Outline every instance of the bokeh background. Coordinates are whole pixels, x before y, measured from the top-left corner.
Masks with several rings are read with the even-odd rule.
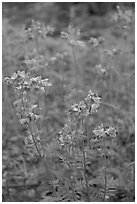
[[[91,132],[96,125],[103,122],[114,125],[118,130],[118,137],[114,155],[113,165],[117,167],[122,176],[123,188],[127,197],[127,201],[134,201],[134,179],[133,175],[134,169],[134,141],[135,137],[134,128],[134,118],[135,82],[134,78],[135,68],[135,44],[134,21],[133,18],[132,30],[128,32],[121,30],[119,26],[111,20],[112,15],[116,12],[116,6],[118,5],[123,9],[132,9],[134,19],[134,3],[116,3],[118,2],[105,3],[87,2],[83,3],[73,2],[59,3],[53,2],[47,3],[6,2],[2,4],[2,14],[3,18],[2,23],[2,55],[3,89],[2,107],[3,107],[2,129],[3,161],[3,201],[15,202],[18,201],[38,201],[42,199],[42,193],[47,191],[46,187],[47,178],[44,169],[36,155],[27,151],[24,144],[24,130],[17,118],[13,105],[15,98],[13,90],[7,87],[4,82],[4,76],[11,76],[16,70],[25,70],[23,62],[30,51],[34,48],[34,44],[30,41],[26,43],[24,39],[24,32],[31,24],[32,19],[38,20],[46,25],[51,25],[54,29],[54,34],[40,41],[40,54],[46,57],[46,59],[54,57],[57,52],[67,51],[71,53],[70,48],[60,36],[61,31],[65,30],[69,24],[73,24],[73,26],[81,30],[81,40],[87,42],[92,37],[97,37],[102,36],[105,40],[105,49],[111,50],[114,48],[121,49],[121,54],[112,59],[101,53],[99,49],[88,46],[82,50],[77,50],[77,61],[79,65],[78,80],[79,78],[79,87],[83,92],[83,96],[86,91],[91,89],[99,94],[105,103],[110,103],[110,91],[112,97],[111,106],[101,106],[98,113],[93,119],[90,125]],[[50,72],[52,73],[53,85],[49,93],[43,102],[48,108],[48,116],[43,123],[44,139],[45,144],[50,143],[60,129],[65,123],[66,115],[65,111],[66,107],[64,99],[73,85],[74,78],[72,69],[73,65],[71,57],[67,56],[64,60],[60,60],[50,65]],[[113,66],[115,70],[111,75],[109,72],[104,75],[98,73],[95,68],[98,63],[104,66]],[[123,201],[121,195],[117,195],[119,201]],[[62,79],[64,80],[65,86],[62,86]],[[112,76],[111,85],[110,84],[110,75]],[[95,167],[90,171],[95,171]],[[47,74],[43,72],[44,77]]]

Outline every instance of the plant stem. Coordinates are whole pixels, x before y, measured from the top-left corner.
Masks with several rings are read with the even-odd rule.
[[[89,148],[90,146],[90,138],[88,128],[89,116],[87,116],[86,119],[86,130],[87,142]]]
[[[77,89],[77,98],[78,96],[78,85],[79,87],[78,74],[77,70],[78,68],[76,58],[75,51],[75,47],[72,47],[72,52],[74,67],[73,68],[73,72],[75,80],[75,82],[74,82]]]
[[[41,158],[43,158],[43,156],[42,156],[40,151],[38,145],[37,141],[36,141],[34,133],[32,131],[32,127],[31,129],[32,125],[32,124],[29,126],[28,127],[30,132],[32,136],[33,141],[38,154],[40,157]]]
[[[107,188],[107,166],[106,153],[106,136],[104,139],[104,166],[105,170],[104,181],[105,181],[104,186],[104,196],[103,200],[104,202],[106,198]]]
[[[73,157],[74,158],[75,168],[76,172],[78,172],[77,165],[76,157],[75,154],[75,150],[72,136],[71,134],[71,139],[72,145],[71,145]],[[76,131],[77,133],[77,128]],[[75,134],[76,134],[76,133],[75,132]],[[76,138],[76,135],[75,136]],[[71,156],[71,155],[70,154],[70,156]]]
[[[73,200],[76,201],[75,196],[75,194],[73,186],[73,181],[71,177],[71,171],[70,164],[68,164],[69,168],[68,173],[69,171],[69,178],[72,191]]]
[[[112,71],[110,69],[110,73],[109,86],[109,92],[110,102],[112,105],[113,98],[112,93],[113,95],[112,84],[113,86],[112,81],[113,76],[112,75]],[[112,113],[113,115],[113,112]]]
[[[84,176],[86,184],[87,197],[87,201],[90,202],[90,198],[89,191],[88,181],[86,173],[86,166],[85,155],[84,148],[83,150],[83,168]]]
[[[90,202],[90,198],[89,189],[88,181],[86,173],[86,158],[84,148],[84,141],[83,143],[82,149],[83,157],[83,169],[84,177],[86,184],[87,197],[87,201]],[[83,117],[81,120],[82,126],[82,131],[83,129]]]
[[[74,145],[72,143],[72,151],[75,164],[75,169],[77,173],[77,163],[75,153]]]
[[[31,123],[29,123],[28,127],[28,131],[29,130],[33,140],[34,144],[35,147],[37,152],[40,157],[41,159],[42,157],[42,156],[39,150],[37,142],[35,138],[35,133],[33,133],[32,128],[33,124]],[[22,106],[24,111],[24,114],[26,110],[25,109],[23,98],[23,93],[22,91],[20,95],[21,95]],[[28,100],[28,99],[27,98],[27,100]]]
[[[39,49],[39,43],[38,36],[35,36],[35,43],[38,56],[40,54]]]
[[[47,137],[49,135],[49,131],[48,120],[48,102],[46,96],[47,95],[44,95],[45,99],[45,115],[46,123],[46,127]]]

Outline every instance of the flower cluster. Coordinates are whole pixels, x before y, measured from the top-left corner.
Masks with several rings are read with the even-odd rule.
[[[42,79],[41,80],[41,76],[37,77],[34,77],[30,79],[31,84],[37,92],[38,91],[40,90],[42,92],[46,92],[49,87],[53,85],[50,83],[48,78]]]
[[[99,106],[100,100],[101,99],[98,95],[94,93],[90,90],[87,97],[84,100],[80,101],[80,103],[72,105],[68,111],[68,121],[65,125],[63,129],[60,131],[59,136],[59,141],[63,144],[67,143],[70,144],[75,141],[75,143],[78,139],[80,141],[81,139],[85,137],[83,132],[82,130],[82,126],[77,129],[77,125],[80,118],[81,120],[83,117],[87,117],[87,116],[96,112]]]
[[[87,105],[89,111],[89,115],[90,114],[96,113],[98,108],[99,108],[100,100],[102,99],[97,95],[99,94],[96,94],[90,90],[89,91],[88,95],[84,100],[84,101]]]
[[[35,149],[36,153],[40,154],[38,155],[43,155],[42,149],[40,141],[40,136],[41,132],[38,128],[37,126],[37,122],[42,118],[42,115],[40,115],[40,108],[37,104],[33,104],[31,99],[29,99],[26,93],[27,92],[23,92],[23,95],[17,100],[13,104],[16,110],[16,113],[20,120],[21,125],[22,125],[25,127],[27,135],[26,135],[25,139],[25,143],[27,147],[30,147]]]
[[[8,84],[12,84],[13,88],[22,92],[25,91],[29,91],[33,89],[33,90],[37,91],[46,92],[47,89],[52,85],[49,81],[48,79],[41,79],[41,76],[37,77],[33,77],[31,78],[29,73],[25,73],[24,71],[18,71],[18,72],[13,74],[10,79],[10,77],[5,77],[5,82]]]
[[[116,136],[116,129],[113,127],[105,127],[102,123],[98,128],[93,131],[93,132],[97,137],[102,138],[108,136],[112,137],[110,138],[115,138]]]
[[[105,75],[107,71],[107,69],[100,64],[99,64],[95,66],[95,68],[98,74],[103,75]]]
[[[27,147],[33,147],[40,156],[43,156],[42,149],[40,142],[40,131],[38,127],[38,123],[42,117],[41,113],[40,115],[41,109],[38,103],[36,102],[38,99],[39,93],[43,92],[45,93],[47,90],[51,85],[51,84],[48,79],[42,79],[41,76],[37,77],[32,77],[31,78],[30,73],[26,73],[23,71],[19,71],[15,73],[10,77],[5,77],[5,81],[9,86],[9,84],[14,88],[17,98],[17,99],[13,104],[16,111],[17,116],[19,117],[20,123],[24,126],[27,131],[27,136],[25,139],[26,145],[28,141],[28,143]],[[38,93],[38,94],[34,94],[37,93]]]
[[[99,104],[101,99],[98,95],[94,93],[90,90],[89,89],[88,95],[85,99],[81,101],[77,104],[72,105],[70,109],[69,108],[69,113],[71,113],[73,115],[81,117],[82,116],[87,116],[91,114],[96,113],[98,108],[99,108]]]
[[[27,56],[25,60],[24,61],[25,64],[29,70],[30,71],[40,70],[45,69],[46,66],[47,68],[47,63],[45,61],[44,57],[41,55],[37,55],[35,56]]]
[[[20,121],[21,124],[26,126],[27,128],[29,124],[29,123],[33,122],[35,123],[40,119],[41,119],[42,116],[39,113],[39,109],[37,105],[33,105],[26,99],[28,98],[26,98],[21,99],[23,100],[19,99],[14,102],[14,106],[17,112],[17,115],[21,118]]]
[[[12,84],[13,87],[18,90],[23,90],[23,91],[27,90],[25,91],[29,90],[29,75],[27,74],[23,71],[18,71],[15,73],[10,77],[5,77],[5,81],[8,85],[11,84]]]
[[[81,139],[85,138],[83,131],[80,129],[76,130],[76,126],[72,123],[72,121],[68,119],[68,123],[66,123],[59,133],[58,139],[60,144],[60,145],[65,146],[63,145],[69,146],[78,144],[76,143],[82,140]]]
[[[71,25],[69,25],[68,30],[67,32],[63,31],[62,33],[61,31],[61,36],[62,38],[67,40],[69,45],[73,47],[75,46],[84,47],[85,45],[86,44],[82,41],[78,40],[80,37],[80,30],[78,29],[73,28]]]
[[[89,41],[88,41],[93,47],[97,47],[102,44],[104,43],[105,39],[103,37],[99,37],[97,38],[91,37]]]
[[[117,8],[117,12],[113,15],[113,19],[112,20],[116,21],[114,22],[123,21],[127,23],[131,23],[132,19],[132,17],[133,15],[131,10],[128,10],[122,11],[120,7],[118,5]]]
[[[46,38],[48,34],[53,34],[54,29],[52,27],[48,26],[44,27],[46,26],[38,21],[32,20],[32,24],[30,28],[28,28],[27,32],[26,30],[27,36],[27,38],[30,39],[34,39],[38,37],[39,36],[42,38]]]

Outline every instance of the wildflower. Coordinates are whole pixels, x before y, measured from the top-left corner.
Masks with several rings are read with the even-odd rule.
[[[29,133],[25,138],[24,143],[25,141],[25,146],[28,148],[32,148],[34,146],[33,141],[33,139],[31,133]]]
[[[77,45],[81,47],[84,47],[85,45],[86,44],[82,41],[77,40]]]
[[[53,34],[54,30],[53,28],[49,26],[45,27],[46,26],[38,21],[32,20],[32,24],[31,27],[26,30],[27,38],[30,39],[34,39],[38,37],[39,36],[42,38],[46,38],[48,34]]]
[[[117,12],[112,16],[112,20],[116,22],[121,21],[123,21],[127,23],[131,23],[133,14],[132,10],[128,10],[122,11],[120,7],[121,6],[117,6]]]
[[[22,86],[23,90],[29,91],[31,87],[30,86],[30,82],[25,81]]]
[[[99,74],[103,74],[103,76],[106,72],[106,70],[101,64],[97,64],[99,65],[95,65],[97,66],[95,67],[98,73]]]
[[[98,108],[99,108],[99,103],[96,103],[91,106],[92,107],[90,111],[91,114],[96,113]]]
[[[70,109],[69,108],[69,113],[73,115],[81,117],[82,116],[86,116],[90,114],[92,114],[96,112],[97,112],[97,110],[99,106],[100,100],[101,98],[97,96],[99,95],[95,94],[90,90],[89,91],[88,96],[83,100],[81,101],[77,104],[72,105]]]
[[[79,37],[80,35],[80,29],[73,28],[70,24],[68,27],[68,33],[74,36],[75,36]]]
[[[98,42],[97,38],[95,38],[91,37],[89,41],[89,42],[93,47],[97,47],[99,44],[99,40]]]
[[[37,76],[39,77],[35,77],[35,82],[36,80],[37,84],[40,84],[41,80],[41,76]]]
[[[92,132],[97,136],[101,137],[105,137],[106,134],[104,130],[103,124],[99,125],[101,126],[97,126],[99,127]]]
[[[116,129],[113,127],[105,127],[102,123],[98,128],[93,131],[93,133],[97,136],[102,137],[109,136],[113,138],[116,137]]]
[[[37,77],[35,77],[34,79],[34,77],[30,79],[30,82],[33,87],[35,91],[42,90],[40,91],[45,92],[46,91],[48,87],[49,87],[53,85],[50,83],[48,78],[42,79],[41,80],[41,76]]]
[[[101,99],[98,95],[94,95],[92,98],[95,104],[99,104]]]
[[[79,40],[80,36],[80,30],[78,29],[73,28],[70,24],[67,30],[67,32],[61,32],[61,36],[62,38],[67,40],[68,44],[73,47],[77,46],[82,47],[86,46],[85,45],[85,43],[84,42]]]
[[[10,85],[11,84],[11,80],[10,77],[5,77],[4,80],[7,85]]]
[[[61,132],[60,130],[58,139],[60,143],[62,146],[66,144],[65,143],[63,137],[61,133]]]
[[[83,112],[85,111],[87,107],[84,101],[80,101],[79,106],[80,113],[81,112],[85,113]]]
[[[78,104],[73,104],[75,105],[71,106],[73,112],[78,113],[79,113],[80,109],[79,111],[79,107]]]
[[[32,55],[26,57],[25,61],[24,59],[24,63],[25,63],[29,70],[30,71],[43,69],[45,66],[45,61],[43,56],[41,55],[37,55],[34,53],[32,53]],[[33,55],[35,56],[32,56]]]
[[[88,108],[88,112],[90,112],[87,114],[92,114],[98,111],[96,110],[98,109],[101,98],[97,95],[98,94],[93,93],[90,89],[88,95],[84,100],[84,101],[86,104]]]
[[[105,132],[111,137],[113,138],[116,137],[116,129],[113,127],[109,127]]]
[[[17,73],[14,73],[11,78],[11,80],[16,80],[17,76],[18,76]]]
[[[61,33],[61,37],[64,39],[68,39],[69,35],[69,34],[63,31]]]
[[[71,133],[71,130],[68,124],[65,124],[61,131],[60,130],[58,139],[61,145],[66,145],[64,144],[69,145],[72,143]]]
[[[29,119],[20,119],[20,123],[23,125],[28,126],[29,122],[30,122]]]
[[[98,37],[99,44],[100,44],[104,43],[105,39],[104,38],[100,36],[101,37]]]
[[[97,38],[91,37],[89,41],[88,42],[94,47],[96,47],[103,43],[104,43],[105,39],[103,37],[99,37]]]

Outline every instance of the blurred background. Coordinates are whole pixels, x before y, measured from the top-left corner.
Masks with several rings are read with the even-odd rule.
[[[60,36],[61,31],[66,30],[69,24],[73,25],[75,28],[79,28],[81,32],[81,40],[86,42],[92,37],[97,38],[101,36],[105,39],[104,47],[98,49],[88,45],[84,50],[78,50],[76,55],[79,66],[78,77],[79,83],[79,87],[82,91],[82,98],[89,89],[91,89],[100,95],[104,103],[111,103],[111,106],[101,106],[98,113],[92,120],[89,128],[92,132],[95,126],[103,122],[115,126],[118,130],[118,138],[115,150],[113,165],[117,167],[122,174],[123,178],[123,188],[128,196],[127,201],[134,201],[134,178],[132,178],[133,164],[127,170],[125,166],[134,162],[134,140],[135,136],[134,129],[134,114],[135,86],[134,82],[135,64],[135,54],[134,11],[135,7],[135,3],[99,2],[59,2],[42,3],[22,2],[18,3],[12,2],[4,2],[2,5],[2,55],[3,87],[2,101],[3,113],[2,125],[3,143],[3,202],[9,202],[38,201],[42,199],[41,194],[47,190],[43,182],[47,183],[47,179],[44,168],[39,164],[39,160],[35,154],[27,151],[24,145],[24,130],[18,120],[13,107],[13,103],[15,100],[15,96],[13,90],[5,85],[4,80],[4,76],[11,76],[16,70],[27,70],[23,64],[24,61],[34,48],[34,44],[30,41],[26,41],[24,37],[24,30],[30,27],[33,19],[41,22],[54,28],[54,34],[40,41],[40,53],[46,60],[56,56],[56,53],[65,52],[70,53],[62,60],[58,60],[50,65],[49,69],[52,77],[51,78],[53,85],[47,96],[43,102],[48,108],[47,118],[43,121],[44,139],[45,144],[50,143],[60,129],[65,124],[66,116],[65,112],[66,108],[65,98],[73,87],[74,76],[73,73],[73,63],[71,59],[71,49]],[[111,20],[118,4],[122,10],[132,10],[133,17],[132,20],[131,30],[123,31],[119,25]],[[101,52],[104,49],[112,50],[113,48],[120,50],[120,54],[112,59]],[[104,75],[98,72],[95,66],[100,64],[104,67],[114,67],[114,72],[108,69]],[[43,77],[48,76],[46,70],[42,73]],[[121,197],[118,201],[123,201]],[[92,171],[97,170],[93,168]]]

